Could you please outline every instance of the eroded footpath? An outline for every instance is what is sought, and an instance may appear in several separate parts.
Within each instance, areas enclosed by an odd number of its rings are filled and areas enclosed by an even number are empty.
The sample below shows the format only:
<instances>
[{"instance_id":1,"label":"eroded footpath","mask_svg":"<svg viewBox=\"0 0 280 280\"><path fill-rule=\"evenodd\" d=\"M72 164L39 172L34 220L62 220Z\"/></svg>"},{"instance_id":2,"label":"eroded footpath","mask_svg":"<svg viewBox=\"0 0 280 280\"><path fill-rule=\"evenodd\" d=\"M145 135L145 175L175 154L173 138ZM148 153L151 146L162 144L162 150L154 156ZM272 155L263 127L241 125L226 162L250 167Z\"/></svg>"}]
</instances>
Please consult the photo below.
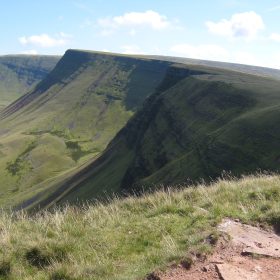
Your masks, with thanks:
<instances>
[{"instance_id":1,"label":"eroded footpath","mask_svg":"<svg viewBox=\"0 0 280 280\"><path fill-rule=\"evenodd\" d=\"M226 280L280 280L280 237L273 232L269 232L259 228L243 224L238 221L234 221L226 218L219 226L218 229L221 235L215 246L214 253L206 259L196 259L190 269L187 269L182 266L170 268L165 274L153 274L154 279L167 280L192 280L196 279L203 280L221 279Z\"/></svg>"}]
</instances>

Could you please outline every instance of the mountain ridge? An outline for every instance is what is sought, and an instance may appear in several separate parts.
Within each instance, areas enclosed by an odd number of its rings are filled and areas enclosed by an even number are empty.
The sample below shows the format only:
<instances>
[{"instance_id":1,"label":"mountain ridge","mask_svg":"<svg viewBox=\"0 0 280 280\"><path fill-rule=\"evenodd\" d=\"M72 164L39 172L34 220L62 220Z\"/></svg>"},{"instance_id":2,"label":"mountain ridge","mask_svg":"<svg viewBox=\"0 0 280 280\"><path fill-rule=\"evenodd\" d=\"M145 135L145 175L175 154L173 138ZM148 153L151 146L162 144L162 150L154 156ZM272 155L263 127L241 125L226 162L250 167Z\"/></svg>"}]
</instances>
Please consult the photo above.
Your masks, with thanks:
<instances>
[{"instance_id":1,"label":"mountain ridge","mask_svg":"<svg viewBox=\"0 0 280 280\"><path fill-rule=\"evenodd\" d=\"M0 149L4 156L0 160L4 177L0 175L0 184L12 193L14 204L21 208L48 207L56 203L73 202L79 200L101 198L116 192L121 194L153 188L161 184L182 183L219 177L224 170L238 176L244 173L254 172L260 168L272 171L278 171L277 158L272 154L279 148L276 140L279 136L277 127L279 100L279 80L270 77L202 65L187 64L164 60L158 60L147 56L119 55L91 51L69 50L54 69L31 91L2 111ZM265 137L273 139L268 146L265 142ZM262 136L261 132L266 126L266 137Z\"/></svg>"},{"instance_id":2,"label":"mountain ridge","mask_svg":"<svg viewBox=\"0 0 280 280\"><path fill-rule=\"evenodd\" d=\"M193 146L192 153L197 156L188 155L186 159L179 159L174 158L168 163L160 154L165 150L160 144L164 138L163 134L158 136L160 142L156 142L148 152L145 152L146 157L141 156L131 161L132 150L140 150L134 135L140 135L140 143L145 137L145 133L142 132L139 125L131 125L137 118L143 109L150 105L152 96L146 100L143 107L127 124L117 135L111 142L101 157L94 162L81 173L77 173L77 178L84 175L84 179L71 189L71 191L61 198L61 202L74 201L78 199L93 198L97 196L102 197L103 191L108 195L111 191L116 192L135 192L138 187L141 192L146 184L148 189L153 186L174 183L183 183L192 180L196 181L202 179L207 180L219 177L224 171L231 172L235 175L254 172L260 169L275 171L279 170L275 162L264 162L260 155L256 157L257 149L244 149L234 148L242 145L235 140L229 145L224 142L217 141L217 131L225 131L220 135L227 134L227 126L232 127L232 133L236 134L244 125L236 127L235 123L237 123L249 114L256 116L260 113L255 112L262 103L263 93L261 89L260 94L256 94L257 89L254 91L246 89L247 85L243 84L243 90L238 83L232 85L222 81L211 81L207 81L202 76L207 76L207 72L192 81L188 80L184 86L178 102L174 104L176 109L180 108L188 108L181 105L185 91L189 82L195 84L187 92L195 92L197 88L202 87L202 92L194 95L189 101L191 106L188 110L197 104L201 104L197 113L193 115L193 121L198 122L202 132L195 137L201 142ZM152 159L151 153L158 153L159 166L150 174L151 170L137 183L139 186L134 185L136 179L127 179L130 177L138 176L149 166L148 162ZM193 143L192 137L187 140L191 134L188 133L183 137L174 138L176 144L172 144L168 152L169 154L177 146L176 150L182 145L177 142ZM186 117L181 120L177 118L169 123L169 127L171 131L166 130L165 135L171 134L172 129L182 121L186 121ZM259 137L258 141L266 148L267 152L273 155L275 146L271 149ZM150 114L144 110L138 121L142 126L144 118ZM176 88L170 94L171 102L181 89ZM129 132L131 140L121 140L125 130ZM210 139L206 128L208 120L213 135ZM205 105L209 106L215 99L217 103L209 109L210 116L207 112ZM249 133L241 139L246 140L243 144L249 141L251 137ZM127 165L129 168L120 169L124 161L128 161ZM277 135L278 131L271 127L269 133ZM217 127L213 130L211 121L213 117ZM226 108L228 116L218 115L222 113L224 108ZM278 89L272 90L276 95L279 103ZM154 126L150 133L158 132L158 128ZM157 109L152 106L151 113L156 114ZM266 81L270 87L271 80L258 81L261 83ZM215 120L215 115L211 116L215 111L219 110L216 114L218 118ZM254 79L254 76L248 75L247 80ZM131 132L131 126L136 128L135 132ZM151 145L151 140L147 140L147 145ZM110 177L120 178L111 181ZM187 150L185 145L180 151ZM280 118L276 112L275 119ZM179 126L178 131L185 130ZM187 173L191 170L198 173ZM200 118L204 124L196 120ZM188 157L196 159L195 161L188 159ZM249 125L250 133L254 134ZM151 119L146 121L151 125ZM279 82L275 82L275 86L279 85ZM172 176L168 178L168 174L173 174ZM263 113L263 108L258 112ZM257 133L263 128L258 128ZM75 181L75 176L70 182ZM214 97L218 94L221 97ZM167 94L164 91L163 96ZM267 109L270 110L270 104ZM174 112L173 108L170 112ZM171 168L167 167L171 164ZM265 89L265 82L263 86Z\"/></svg>"},{"instance_id":3,"label":"mountain ridge","mask_svg":"<svg viewBox=\"0 0 280 280\"><path fill-rule=\"evenodd\" d=\"M43 189L48 190L49 180L64 175L69 171L83 165L87 161L99 155L114 136L142 104L146 97L154 92L172 63L124 56L117 57L69 50L49 75L31 91L13 103L1 112L0 149L4 156L0 158L1 173L0 180L1 187L10 190L5 193L9 197L9 192L22 201L22 195L29 199L29 196L34 196Z\"/></svg>"}]
</instances>

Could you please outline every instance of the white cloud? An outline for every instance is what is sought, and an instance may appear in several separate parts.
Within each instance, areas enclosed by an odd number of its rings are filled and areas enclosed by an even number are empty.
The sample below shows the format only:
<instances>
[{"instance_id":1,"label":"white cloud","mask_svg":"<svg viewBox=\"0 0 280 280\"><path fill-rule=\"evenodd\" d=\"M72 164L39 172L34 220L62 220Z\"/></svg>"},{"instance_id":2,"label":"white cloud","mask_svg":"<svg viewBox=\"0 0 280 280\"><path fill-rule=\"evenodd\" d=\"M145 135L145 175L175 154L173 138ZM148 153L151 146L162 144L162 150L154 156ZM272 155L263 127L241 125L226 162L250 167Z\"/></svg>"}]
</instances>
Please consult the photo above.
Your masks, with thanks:
<instances>
[{"instance_id":1,"label":"white cloud","mask_svg":"<svg viewBox=\"0 0 280 280\"><path fill-rule=\"evenodd\" d=\"M126 13L120 16L102 18L97 21L97 24L104 29L105 33L108 34L114 30L123 27L127 27L135 33L135 29L134 28L143 26L148 27L154 30L162 30L168 28L173 24L167 19L167 17L156 12L151 10L143 12L132 12Z\"/></svg>"},{"instance_id":2,"label":"white cloud","mask_svg":"<svg viewBox=\"0 0 280 280\"><path fill-rule=\"evenodd\" d=\"M70 38L74 37L70 34L62 32L59 32L58 35L55 36L59 36L63 38Z\"/></svg>"},{"instance_id":3,"label":"white cloud","mask_svg":"<svg viewBox=\"0 0 280 280\"><path fill-rule=\"evenodd\" d=\"M33 49L32 50L28 50L22 51L22 54L33 55L37 55L38 53L38 51Z\"/></svg>"},{"instance_id":4,"label":"white cloud","mask_svg":"<svg viewBox=\"0 0 280 280\"><path fill-rule=\"evenodd\" d=\"M178 44L171 47L171 52L177 55L179 55L191 58L199 59L220 60L218 61L228 60L229 56L229 54L227 50L222 47L218 45L210 44L200 45L182 44Z\"/></svg>"},{"instance_id":5,"label":"white cloud","mask_svg":"<svg viewBox=\"0 0 280 280\"><path fill-rule=\"evenodd\" d=\"M135 29L132 29L129 31L129 35L134 36L136 35L136 30Z\"/></svg>"},{"instance_id":6,"label":"white cloud","mask_svg":"<svg viewBox=\"0 0 280 280\"><path fill-rule=\"evenodd\" d=\"M125 45L121 46L122 51L123 49L122 53L125 54L145 54L141 49L139 46L135 45Z\"/></svg>"},{"instance_id":7,"label":"white cloud","mask_svg":"<svg viewBox=\"0 0 280 280\"><path fill-rule=\"evenodd\" d=\"M272 33L269 38L270 39L277 42L280 42L280 34L278 33Z\"/></svg>"},{"instance_id":8,"label":"white cloud","mask_svg":"<svg viewBox=\"0 0 280 280\"><path fill-rule=\"evenodd\" d=\"M233 14L229 20L223 19L218 22L206 21L206 25L208 29L211 33L223 36L230 38L243 38L249 40L256 38L259 32L263 30L265 27L262 17L253 11L248 12Z\"/></svg>"},{"instance_id":9,"label":"white cloud","mask_svg":"<svg viewBox=\"0 0 280 280\"><path fill-rule=\"evenodd\" d=\"M71 36L64 33L60 33L53 37L47 34L33 35L28 37L24 36L23 36L19 38L19 42L23 45L32 45L45 48L60 46L64 45L67 43L67 39Z\"/></svg>"}]
</instances>

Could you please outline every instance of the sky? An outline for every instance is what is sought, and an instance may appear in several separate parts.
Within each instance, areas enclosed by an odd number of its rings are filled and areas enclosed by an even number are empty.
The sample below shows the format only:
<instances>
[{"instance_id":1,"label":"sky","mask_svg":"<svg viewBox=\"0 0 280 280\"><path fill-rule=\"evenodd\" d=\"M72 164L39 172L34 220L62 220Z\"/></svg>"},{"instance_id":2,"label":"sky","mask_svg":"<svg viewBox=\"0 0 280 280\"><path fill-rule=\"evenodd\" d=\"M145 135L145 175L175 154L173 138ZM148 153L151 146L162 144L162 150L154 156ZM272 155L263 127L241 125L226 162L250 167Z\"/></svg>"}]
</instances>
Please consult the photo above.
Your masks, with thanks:
<instances>
[{"instance_id":1,"label":"sky","mask_svg":"<svg viewBox=\"0 0 280 280\"><path fill-rule=\"evenodd\" d=\"M0 2L1 7L0 26L0 55L11 54L57 54L61 55L68 49L79 49L105 51L130 54L150 54L176 56L238 63L271 67L280 69L280 0L213 0L209 1L203 0L103 0L50 0L46 1L30 0L4 0Z\"/></svg>"}]
</instances>

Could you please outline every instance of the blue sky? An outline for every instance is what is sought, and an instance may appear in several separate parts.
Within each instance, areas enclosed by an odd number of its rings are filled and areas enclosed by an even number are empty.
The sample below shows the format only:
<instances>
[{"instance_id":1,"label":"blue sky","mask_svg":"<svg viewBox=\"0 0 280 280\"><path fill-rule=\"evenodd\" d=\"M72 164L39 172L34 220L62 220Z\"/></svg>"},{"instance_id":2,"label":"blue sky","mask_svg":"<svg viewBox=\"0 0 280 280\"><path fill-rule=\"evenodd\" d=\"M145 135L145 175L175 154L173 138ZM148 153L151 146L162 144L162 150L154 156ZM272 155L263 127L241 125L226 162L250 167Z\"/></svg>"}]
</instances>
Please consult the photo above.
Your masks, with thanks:
<instances>
[{"instance_id":1,"label":"blue sky","mask_svg":"<svg viewBox=\"0 0 280 280\"><path fill-rule=\"evenodd\" d=\"M280 68L280 0L227 0L196 1L184 0L57 0L42 1L28 0L10 0L1 2L0 33L1 39L0 54L63 54L65 50L71 48L128 53L157 54L242 63Z\"/></svg>"}]
</instances>

